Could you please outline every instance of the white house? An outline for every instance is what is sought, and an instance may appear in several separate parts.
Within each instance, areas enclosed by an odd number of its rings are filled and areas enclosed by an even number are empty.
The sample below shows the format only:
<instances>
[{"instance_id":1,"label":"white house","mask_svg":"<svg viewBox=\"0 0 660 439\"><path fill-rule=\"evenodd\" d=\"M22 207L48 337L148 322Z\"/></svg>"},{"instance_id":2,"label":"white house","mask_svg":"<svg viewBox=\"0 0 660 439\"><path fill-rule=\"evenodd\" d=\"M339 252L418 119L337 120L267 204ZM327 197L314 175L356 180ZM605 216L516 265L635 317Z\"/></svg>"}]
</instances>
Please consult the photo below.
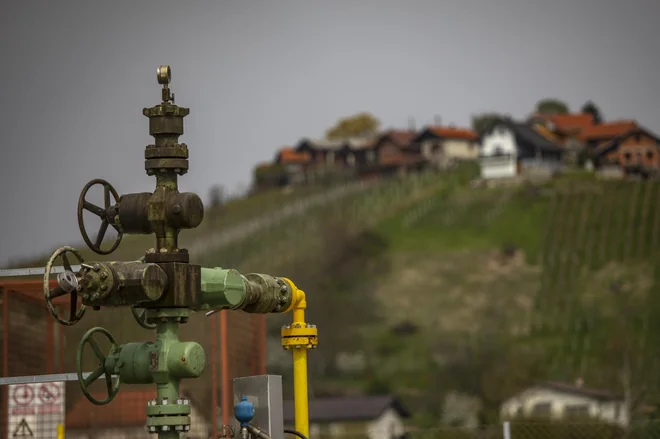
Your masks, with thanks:
<instances>
[{"instance_id":1,"label":"white house","mask_svg":"<svg viewBox=\"0 0 660 439\"><path fill-rule=\"evenodd\" d=\"M444 168L453 163L468 160L476 160L479 155L479 137L477 133L471 129L461 128L453 126L445 126L433 125L427 127L421 131L413 138L412 143L418 148L419 152L424 159L438 168Z\"/></svg>"},{"instance_id":2,"label":"white house","mask_svg":"<svg viewBox=\"0 0 660 439\"><path fill-rule=\"evenodd\" d=\"M547 139L528 125L507 120L502 120L492 125L481 134L481 144L479 158L482 179L510 178L529 173L538 173L550 175L561 170L563 166L562 162L563 148Z\"/></svg>"},{"instance_id":3,"label":"white house","mask_svg":"<svg viewBox=\"0 0 660 439\"><path fill-rule=\"evenodd\" d=\"M534 417L547 418L556 420L588 417L624 427L629 424L628 415L624 409L622 397L607 391L585 388L579 383L574 385L555 382L542 382L519 393L509 398L501 405L500 414L502 418L508 419Z\"/></svg>"},{"instance_id":4,"label":"white house","mask_svg":"<svg viewBox=\"0 0 660 439\"><path fill-rule=\"evenodd\" d=\"M397 398L391 395L383 395L381 396L335 397L310 399L309 406L310 437L323 439L336 436L353 437L362 437L370 439L398 439L404 436L406 431L404 421L410 414ZM292 429L295 423L293 401L284 401L284 425Z\"/></svg>"}]
</instances>

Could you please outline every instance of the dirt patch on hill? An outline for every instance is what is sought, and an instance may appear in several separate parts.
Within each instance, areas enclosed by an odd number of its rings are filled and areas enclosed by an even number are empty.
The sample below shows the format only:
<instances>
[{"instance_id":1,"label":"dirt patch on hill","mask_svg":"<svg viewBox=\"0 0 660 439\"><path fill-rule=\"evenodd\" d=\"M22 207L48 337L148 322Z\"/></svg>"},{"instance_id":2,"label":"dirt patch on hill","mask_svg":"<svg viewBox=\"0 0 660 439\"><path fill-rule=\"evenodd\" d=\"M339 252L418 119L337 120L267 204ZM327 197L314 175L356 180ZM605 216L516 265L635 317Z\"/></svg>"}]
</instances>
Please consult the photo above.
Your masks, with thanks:
<instances>
[{"instance_id":1,"label":"dirt patch on hill","mask_svg":"<svg viewBox=\"0 0 660 439\"><path fill-rule=\"evenodd\" d=\"M528 317L531 313L534 296L540 287L540 268L526 264L524 255L518 250L503 252L498 250L487 252L466 251L447 253L409 253L399 252L391 255L391 271L383 275L374 292L385 310L384 314L394 325L402 315L425 328L467 334L475 333L494 321L502 322L514 333L524 332L528 325Z\"/></svg>"}]
</instances>

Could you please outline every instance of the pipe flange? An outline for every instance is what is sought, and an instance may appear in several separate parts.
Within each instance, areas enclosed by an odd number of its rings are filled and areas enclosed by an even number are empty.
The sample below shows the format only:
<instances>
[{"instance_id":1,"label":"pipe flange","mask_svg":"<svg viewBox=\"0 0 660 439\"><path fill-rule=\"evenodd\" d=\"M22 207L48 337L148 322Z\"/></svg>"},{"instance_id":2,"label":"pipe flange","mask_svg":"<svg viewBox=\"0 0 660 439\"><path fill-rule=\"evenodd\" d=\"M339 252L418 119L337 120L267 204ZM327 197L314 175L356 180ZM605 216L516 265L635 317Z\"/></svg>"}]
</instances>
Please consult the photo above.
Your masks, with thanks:
<instances>
[{"instance_id":1,"label":"pipe flange","mask_svg":"<svg viewBox=\"0 0 660 439\"><path fill-rule=\"evenodd\" d=\"M178 249L177 251L164 253L166 252L148 252L145 256L145 263L189 263L190 259L190 256L187 249Z\"/></svg>"}]
</instances>

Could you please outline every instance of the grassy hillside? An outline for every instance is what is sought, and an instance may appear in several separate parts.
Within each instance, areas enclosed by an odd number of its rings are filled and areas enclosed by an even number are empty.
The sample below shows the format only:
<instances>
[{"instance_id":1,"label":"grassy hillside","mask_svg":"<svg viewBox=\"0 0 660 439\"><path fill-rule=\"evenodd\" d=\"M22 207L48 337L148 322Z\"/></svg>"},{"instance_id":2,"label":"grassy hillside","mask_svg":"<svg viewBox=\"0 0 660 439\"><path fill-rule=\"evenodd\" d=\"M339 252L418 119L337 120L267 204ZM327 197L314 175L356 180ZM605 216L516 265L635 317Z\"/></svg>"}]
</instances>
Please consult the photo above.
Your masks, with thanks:
<instances>
[{"instance_id":1,"label":"grassy hillside","mask_svg":"<svg viewBox=\"0 0 660 439\"><path fill-rule=\"evenodd\" d=\"M541 185L494 189L457 188L440 192L407 211L381 223L376 230L387 245L389 265L396 268L381 278L374 291L392 328L404 316L420 328L420 332L402 347L400 335L390 332L385 341L398 345L399 354L380 356L392 362L391 373L381 379L403 394L415 388L401 376L398 366L417 342L417 364L430 355L424 374L445 376L433 384L430 380L417 387L425 389L435 383L438 394L445 390L456 390L478 396L493 416L499 401L530 379L560 379L571 381L582 376L589 385L638 395L645 386L647 398L656 393L657 350L654 345L659 335L660 302L651 293L658 289L658 233L658 182L599 181L589 176L573 175ZM632 378L626 383L620 378L626 374Z\"/></svg>"},{"instance_id":2,"label":"grassy hillside","mask_svg":"<svg viewBox=\"0 0 660 439\"><path fill-rule=\"evenodd\" d=\"M314 204L299 213L278 218L192 258L205 266L223 266L290 277L308 293L308 319L320 328L320 348L310 355L311 391L314 395L395 391L414 409L418 425L436 425L444 417L443 395L450 391L476 398L481 421L494 421L500 401L533 379L584 379L591 386L635 394L643 387L654 397L658 354L654 343L660 334L660 303L651 293L657 289L660 209L658 182L601 181L580 173L541 184L494 188L473 187L469 182L477 173L469 165L447 173L409 177L366 186L331 202ZM313 188L291 194L272 194L236 202L217 212L209 212L201 229L185 233L186 244L208 239L257 215L261 217L313 193ZM279 328L290 316L269 316L269 370L289 378L291 357L280 348ZM153 240L129 238L111 258L131 258L141 255ZM98 324L116 326L116 331L135 331L135 323L98 314ZM185 337L197 337L204 332L203 321L189 323Z\"/></svg>"}]
</instances>

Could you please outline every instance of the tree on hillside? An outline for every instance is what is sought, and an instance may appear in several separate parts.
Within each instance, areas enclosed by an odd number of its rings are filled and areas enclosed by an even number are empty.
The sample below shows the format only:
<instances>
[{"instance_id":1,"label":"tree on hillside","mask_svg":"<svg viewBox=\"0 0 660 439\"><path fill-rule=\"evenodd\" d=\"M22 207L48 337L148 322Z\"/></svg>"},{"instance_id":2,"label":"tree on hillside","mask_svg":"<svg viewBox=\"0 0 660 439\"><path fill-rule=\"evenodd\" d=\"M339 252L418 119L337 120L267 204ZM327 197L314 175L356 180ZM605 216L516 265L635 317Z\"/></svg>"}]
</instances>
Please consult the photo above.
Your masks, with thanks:
<instances>
[{"instance_id":1,"label":"tree on hillside","mask_svg":"<svg viewBox=\"0 0 660 439\"><path fill-rule=\"evenodd\" d=\"M380 126L380 121L374 116L366 112L362 112L349 117L340 119L335 125L326 132L326 137L331 140L342 139L352 137L368 136L376 133Z\"/></svg>"},{"instance_id":2,"label":"tree on hillside","mask_svg":"<svg viewBox=\"0 0 660 439\"><path fill-rule=\"evenodd\" d=\"M602 123L603 119L602 114L597 106L591 101L587 101L581 109L581 113L590 114L593 116L594 123L598 124Z\"/></svg>"},{"instance_id":3,"label":"tree on hillside","mask_svg":"<svg viewBox=\"0 0 660 439\"><path fill-rule=\"evenodd\" d=\"M224 188L220 185L215 184L211 187L209 191L209 197L210 207L213 208L218 207L223 205L225 201L225 194Z\"/></svg>"},{"instance_id":4,"label":"tree on hillside","mask_svg":"<svg viewBox=\"0 0 660 439\"><path fill-rule=\"evenodd\" d=\"M560 100L551 98L547 98L539 101L536 106L536 112L545 115L551 115L567 113L570 111L567 104Z\"/></svg>"},{"instance_id":5,"label":"tree on hillside","mask_svg":"<svg viewBox=\"0 0 660 439\"><path fill-rule=\"evenodd\" d=\"M491 125L498 121L506 118L506 116L498 113L490 112L492 113L483 113L472 116L471 126L474 131L480 134L487 130Z\"/></svg>"}]
</instances>

